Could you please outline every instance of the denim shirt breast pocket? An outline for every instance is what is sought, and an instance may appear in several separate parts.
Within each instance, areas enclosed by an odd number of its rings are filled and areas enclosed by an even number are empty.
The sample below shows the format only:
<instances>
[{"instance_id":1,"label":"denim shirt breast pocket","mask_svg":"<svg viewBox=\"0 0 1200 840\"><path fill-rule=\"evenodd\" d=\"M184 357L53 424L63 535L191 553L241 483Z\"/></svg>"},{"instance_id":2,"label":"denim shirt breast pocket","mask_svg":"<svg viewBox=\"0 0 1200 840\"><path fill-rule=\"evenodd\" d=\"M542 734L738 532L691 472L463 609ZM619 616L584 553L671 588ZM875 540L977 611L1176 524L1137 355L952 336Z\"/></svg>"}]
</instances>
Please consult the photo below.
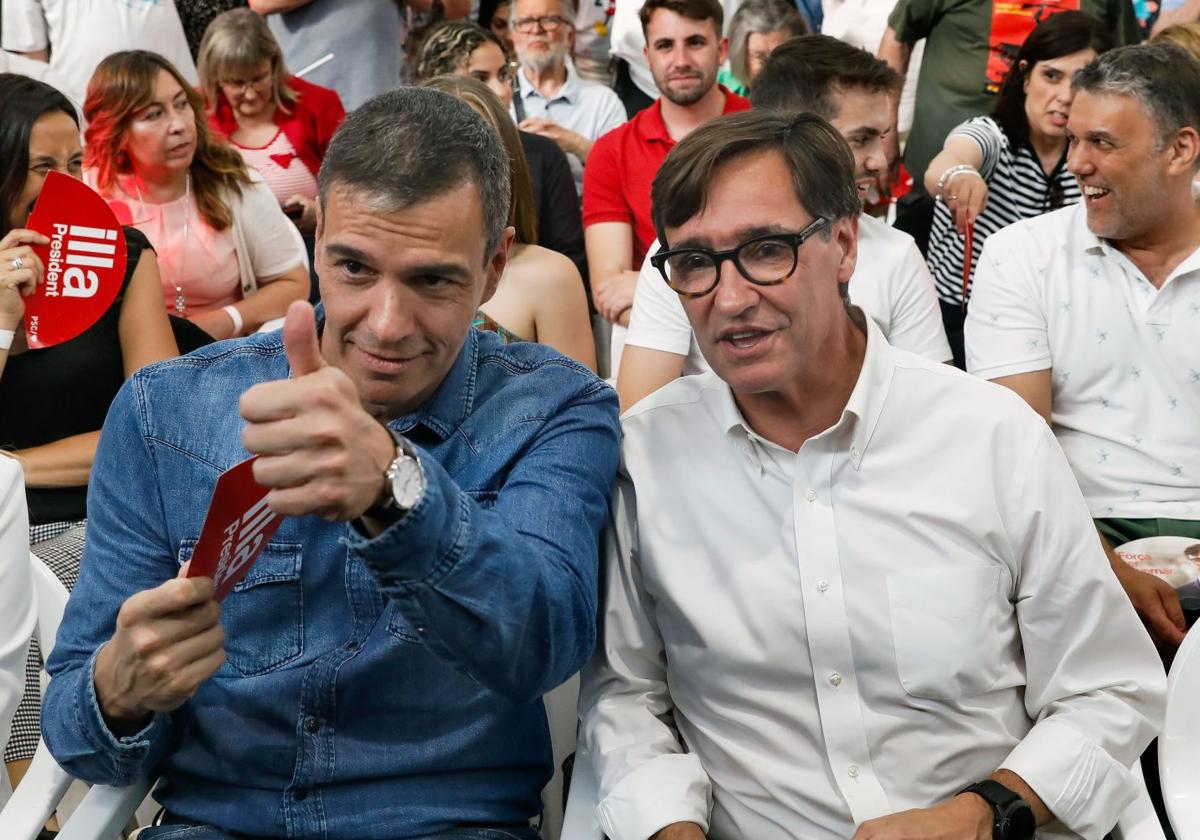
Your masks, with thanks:
<instances>
[{"instance_id":1,"label":"denim shirt breast pocket","mask_svg":"<svg viewBox=\"0 0 1200 840\"><path fill-rule=\"evenodd\" d=\"M221 620L225 633L226 663L218 673L230 669L243 676L256 676L282 668L300 657L303 652L304 632L303 628L302 553L300 543L271 541L250 567L246 575L221 604ZM178 556L180 565L189 560L198 540L188 539L181 543Z\"/></svg>"}]
</instances>

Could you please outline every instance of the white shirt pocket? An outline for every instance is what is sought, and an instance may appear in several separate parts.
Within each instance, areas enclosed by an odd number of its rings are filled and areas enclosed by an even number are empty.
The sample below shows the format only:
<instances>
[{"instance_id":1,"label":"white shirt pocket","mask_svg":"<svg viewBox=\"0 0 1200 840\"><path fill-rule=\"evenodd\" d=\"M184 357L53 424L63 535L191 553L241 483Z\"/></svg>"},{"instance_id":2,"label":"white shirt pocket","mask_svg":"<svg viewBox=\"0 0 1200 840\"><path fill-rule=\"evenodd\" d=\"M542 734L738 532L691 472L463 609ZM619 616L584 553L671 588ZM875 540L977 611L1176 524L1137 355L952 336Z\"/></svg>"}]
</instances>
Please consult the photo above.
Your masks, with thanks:
<instances>
[{"instance_id":1,"label":"white shirt pocket","mask_svg":"<svg viewBox=\"0 0 1200 840\"><path fill-rule=\"evenodd\" d=\"M990 665L1000 640L995 638L1000 620L998 605L1000 576L999 568L989 566L943 567L890 573L887 579L892 628L899 681L911 696L950 701L984 693L996 686L996 670Z\"/></svg>"}]
</instances>

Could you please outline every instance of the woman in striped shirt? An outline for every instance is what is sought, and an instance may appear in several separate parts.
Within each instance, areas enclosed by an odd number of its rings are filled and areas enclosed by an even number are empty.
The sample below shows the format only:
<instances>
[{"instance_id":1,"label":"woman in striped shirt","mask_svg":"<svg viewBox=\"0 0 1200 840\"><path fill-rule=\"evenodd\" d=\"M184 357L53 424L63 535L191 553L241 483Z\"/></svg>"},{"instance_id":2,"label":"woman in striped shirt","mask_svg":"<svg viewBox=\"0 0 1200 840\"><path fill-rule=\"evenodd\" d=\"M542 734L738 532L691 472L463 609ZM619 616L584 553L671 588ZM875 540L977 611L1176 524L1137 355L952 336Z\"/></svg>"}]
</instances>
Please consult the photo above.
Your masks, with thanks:
<instances>
[{"instance_id":1,"label":"woman in striped shirt","mask_svg":"<svg viewBox=\"0 0 1200 840\"><path fill-rule=\"evenodd\" d=\"M973 118L957 127L949 134L943 150L931 163L925 175L925 188L937 199L927 259L937 287L944 322L957 366L964 367L963 349L965 236L969 227L974 226L970 269L972 273L987 236L1011 223L1078 202L1080 194L1073 176L1066 169L1067 136L1066 125L1072 100L1071 81L1074 72L1111 47L1111 37L1100 20L1081 12L1065 11L1053 15L1034 28L1018 52L998 94L991 116Z\"/></svg>"}]
</instances>

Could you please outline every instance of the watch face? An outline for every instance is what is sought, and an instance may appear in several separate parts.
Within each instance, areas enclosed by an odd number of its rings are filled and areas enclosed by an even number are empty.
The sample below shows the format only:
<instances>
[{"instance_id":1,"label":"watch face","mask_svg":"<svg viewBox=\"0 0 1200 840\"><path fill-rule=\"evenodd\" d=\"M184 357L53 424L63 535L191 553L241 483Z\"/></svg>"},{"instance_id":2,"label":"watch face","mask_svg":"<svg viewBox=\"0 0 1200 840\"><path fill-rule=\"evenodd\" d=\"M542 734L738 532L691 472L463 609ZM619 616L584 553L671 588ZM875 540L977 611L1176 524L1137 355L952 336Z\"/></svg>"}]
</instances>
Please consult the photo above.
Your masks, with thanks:
<instances>
[{"instance_id":1,"label":"watch face","mask_svg":"<svg viewBox=\"0 0 1200 840\"><path fill-rule=\"evenodd\" d=\"M425 487L424 477L419 462L411 457L404 457L397 463L392 482L392 491L397 507L403 510L411 509L419 502L423 494Z\"/></svg>"},{"instance_id":2,"label":"watch face","mask_svg":"<svg viewBox=\"0 0 1200 840\"><path fill-rule=\"evenodd\" d=\"M1002 837L1006 840L1033 840L1036 830L1036 822L1032 810L1029 805L1021 799L1009 806L1001 818L1002 830Z\"/></svg>"}]
</instances>

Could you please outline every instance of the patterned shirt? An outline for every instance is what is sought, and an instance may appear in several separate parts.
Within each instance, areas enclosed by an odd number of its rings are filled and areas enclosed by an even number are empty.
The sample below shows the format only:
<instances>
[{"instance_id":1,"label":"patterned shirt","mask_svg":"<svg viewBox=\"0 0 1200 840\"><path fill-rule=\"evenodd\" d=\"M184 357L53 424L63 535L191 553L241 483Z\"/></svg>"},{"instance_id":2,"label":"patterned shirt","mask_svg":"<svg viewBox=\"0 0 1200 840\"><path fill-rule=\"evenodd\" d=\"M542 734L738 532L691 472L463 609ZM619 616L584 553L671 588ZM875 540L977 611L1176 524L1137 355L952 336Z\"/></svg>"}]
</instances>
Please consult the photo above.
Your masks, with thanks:
<instances>
[{"instance_id":1,"label":"patterned shirt","mask_svg":"<svg viewBox=\"0 0 1200 840\"><path fill-rule=\"evenodd\" d=\"M1077 205L1033 219L1021 221L991 237L983 251L965 331L967 366L972 373L990 379L1050 369L1052 377L1052 428L1072 467L1094 517L1200 519L1200 448L1196 444L1200 411L1200 248L1192 252L1157 289L1123 253L1088 230L1085 206Z\"/></svg>"}]
</instances>

